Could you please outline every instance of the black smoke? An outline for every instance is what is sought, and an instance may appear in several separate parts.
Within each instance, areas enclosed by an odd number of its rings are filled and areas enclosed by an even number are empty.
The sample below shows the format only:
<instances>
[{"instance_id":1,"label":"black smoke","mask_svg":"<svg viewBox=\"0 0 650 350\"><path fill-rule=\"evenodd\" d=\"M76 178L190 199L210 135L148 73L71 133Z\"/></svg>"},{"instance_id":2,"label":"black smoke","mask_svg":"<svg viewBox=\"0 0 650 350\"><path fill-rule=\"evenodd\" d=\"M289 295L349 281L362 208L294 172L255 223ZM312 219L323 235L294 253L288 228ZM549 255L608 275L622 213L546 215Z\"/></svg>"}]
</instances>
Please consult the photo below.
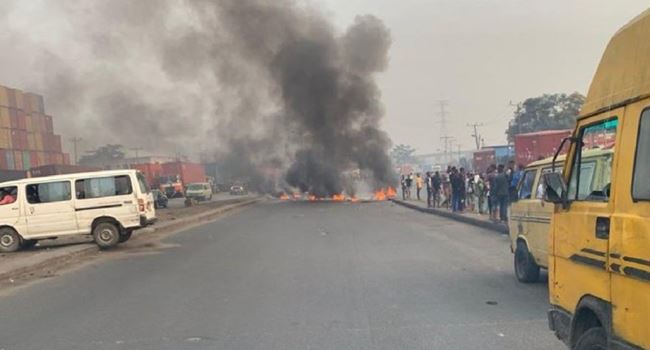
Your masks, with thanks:
<instances>
[{"instance_id":1,"label":"black smoke","mask_svg":"<svg viewBox=\"0 0 650 350\"><path fill-rule=\"evenodd\" d=\"M337 31L322 12L309 3L289 0L100 0L89 2L64 0L42 3L41 13L19 2L7 2L5 15L28 20L25 27L4 25L0 45L14 48L14 54L32 58L27 61L0 57L0 75L6 73L17 86L43 93L60 131L86 139L90 147L106 143L121 143L128 147L143 147L153 154L184 154L218 162L231 179L247 179L263 191L288 185L322 196L351 190L343 174L356 168L370 174L374 187L388 186L393 180L388 151L391 139L378 127L383 113L380 92L375 81L376 75L386 69L391 41L389 31L379 19L370 15L360 16L343 32ZM62 32L45 38L29 34L38 25Z\"/></svg>"}]
</instances>

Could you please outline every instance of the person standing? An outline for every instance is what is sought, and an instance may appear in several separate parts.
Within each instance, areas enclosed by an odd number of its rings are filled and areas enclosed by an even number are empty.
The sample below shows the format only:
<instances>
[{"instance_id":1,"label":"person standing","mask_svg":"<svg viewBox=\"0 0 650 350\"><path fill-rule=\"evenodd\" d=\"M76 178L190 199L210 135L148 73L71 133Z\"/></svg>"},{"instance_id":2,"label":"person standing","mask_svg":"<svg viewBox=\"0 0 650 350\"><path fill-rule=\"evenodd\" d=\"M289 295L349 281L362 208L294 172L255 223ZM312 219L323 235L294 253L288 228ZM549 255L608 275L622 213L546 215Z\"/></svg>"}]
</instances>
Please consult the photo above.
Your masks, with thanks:
<instances>
[{"instance_id":1,"label":"person standing","mask_svg":"<svg viewBox=\"0 0 650 350\"><path fill-rule=\"evenodd\" d=\"M424 183L424 181L420 173L417 173L415 181L416 185L416 190L417 200L419 201L421 200L420 193L423 187Z\"/></svg>"},{"instance_id":2,"label":"person standing","mask_svg":"<svg viewBox=\"0 0 650 350\"><path fill-rule=\"evenodd\" d=\"M440 201L442 182L442 178L439 171L436 171L432 178L433 198L433 206L434 208L442 206L441 205Z\"/></svg>"},{"instance_id":3,"label":"person standing","mask_svg":"<svg viewBox=\"0 0 650 350\"><path fill-rule=\"evenodd\" d=\"M406 195L407 199L411 199L411 190L413 182L413 175L411 172L406 178L406 190L407 194Z\"/></svg>"},{"instance_id":4,"label":"person standing","mask_svg":"<svg viewBox=\"0 0 650 350\"><path fill-rule=\"evenodd\" d=\"M403 200L406 200L406 181L405 176L403 173L400 177L400 183L402 191L402 196Z\"/></svg>"},{"instance_id":5,"label":"person standing","mask_svg":"<svg viewBox=\"0 0 650 350\"><path fill-rule=\"evenodd\" d=\"M496 165L493 164L488 167L486 177L487 197L488 211L490 215L490 219L494 221L498 220L497 210L498 206L497 196L495 190L496 189L495 180L496 175L495 173L496 169Z\"/></svg>"},{"instance_id":6,"label":"person standing","mask_svg":"<svg viewBox=\"0 0 650 350\"><path fill-rule=\"evenodd\" d=\"M432 176L431 172L426 172L425 182L426 186L427 194L427 208L431 208L432 207L433 193L432 180Z\"/></svg>"},{"instance_id":7,"label":"person standing","mask_svg":"<svg viewBox=\"0 0 650 350\"><path fill-rule=\"evenodd\" d=\"M507 217L509 201L509 180L503 165L498 166L497 174L494 181L495 185L495 192L499 209L499 218L501 222L507 223L508 218Z\"/></svg>"}]
</instances>

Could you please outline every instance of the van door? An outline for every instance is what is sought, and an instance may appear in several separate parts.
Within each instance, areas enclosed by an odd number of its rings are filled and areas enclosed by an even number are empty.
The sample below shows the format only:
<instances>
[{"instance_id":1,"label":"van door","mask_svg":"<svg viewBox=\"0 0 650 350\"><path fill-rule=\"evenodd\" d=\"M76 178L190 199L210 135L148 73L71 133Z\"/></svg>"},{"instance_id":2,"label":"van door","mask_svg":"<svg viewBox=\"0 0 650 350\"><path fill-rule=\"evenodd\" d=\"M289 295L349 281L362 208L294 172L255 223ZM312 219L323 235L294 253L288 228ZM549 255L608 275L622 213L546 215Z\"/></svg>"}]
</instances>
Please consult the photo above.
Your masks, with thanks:
<instances>
[{"instance_id":1,"label":"van door","mask_svg":"<svg viewBox=\"0 0 650 350\"><path fill-rule=\"evenodd\" d=\"M535 256L533 244L531 241L529 216L531 204L534 200L534 192L533 188L535 179L537 172L537 168L530 168L525 171L517 188L517 201L511 205L510 214L510 230L513 242L513 249L516 248L516 242L518 238L522 238L526 241L529 251Z\"/></svg>"},{"instance_id":2,"label":"van door","mask_svg":"<svg viewBox=\"0 0 650 350\"><path fill-rule=\"evenodd\" d=\"M610 302L610 277L606 268L608 253L610 222L614 207L613 192L610 185L616 176L612 171L616 157L612 157L602 165L606 169L597 169L598 162L592 159L584 159L583 155L591 149L602 147L614 147L617 138L618 122L617 115L622 115L623 110L619 109L605 115L579 120L576 136L579 141L573 144L564 172L568 179L568 198L570 202L568 209L557 207L553 222L553 261L549 262L552 274L551 297L552 303L568 310L574 310L583 296L589 294Z\"/></svg>"},{"instance_id":3,"label":"van door","mask_svg":"<svg viewBox=\"0 0 650 350\"><path fill-rule=\"evenodd\" d=\"M0 188L0 225L6 225L12 227L17 230L19 234L23 234L26 232L22 232L24 228L24 218L21 214L20 207L20 200L18 197L18 186L8 186Z\"/></svg>"},{"instance_id":4,"label":"van door","mask_svg":"<svg viewBox=\"0 0 650 350\"><path fill-rule=\"evenodd\" d=\"M614 337L632 343L641 348L650 348L650 335L648 330L650 326L650 102L633 106L627 110L620 151L617 155L619 168L616 185L616 209L612 221L612 231L610 243L610 258L609 267L612 274L612 279L613 329Z\"/></svg>"},{"instance_id":5,"label":"van door","mask_svg":"<svg viewBox=\"0 0 650 350\"><path fill-rule=\"evenodd\" d=\"M528 232L530 244L533 247L532 252L537 264L545 268L548 268L548 234L550 227L550 218L552 214L552 205L548 204L543 201L543 185L540 189L541 178L543 173L551 171L551 168L542 168L535 172L534 183L531 189L531 198L528 205Z\"/></svg>"},{"instance_id":6,"label":"van door","mask_svg":"<svg viewBox=\"0 0 650 350\"><path fill-rule=\"evenodd\" d=\"M125 227L131 227L139 224L139 216L137 210L137 202L133 193L133 185L129 175L119 175L115 176L80 178L75 181L76 211L77 219L81 232L86 233L90 233L92 224L95 219L101 216L107 216L115 219Z\"/></svg>"},{"instance_id":7,"label":"van door","mask_svg":"<svg viewBox=\"0 0 650 350\"><path fill-rule=\"evenodd\" d=\"M78 232L74 206L71 196L71 182L67 181L62 181L42 183L35 182L25 186L26 203L27 231L30 238L57 236L69 234L75 234Z\"/></svg>"}]
</instances>

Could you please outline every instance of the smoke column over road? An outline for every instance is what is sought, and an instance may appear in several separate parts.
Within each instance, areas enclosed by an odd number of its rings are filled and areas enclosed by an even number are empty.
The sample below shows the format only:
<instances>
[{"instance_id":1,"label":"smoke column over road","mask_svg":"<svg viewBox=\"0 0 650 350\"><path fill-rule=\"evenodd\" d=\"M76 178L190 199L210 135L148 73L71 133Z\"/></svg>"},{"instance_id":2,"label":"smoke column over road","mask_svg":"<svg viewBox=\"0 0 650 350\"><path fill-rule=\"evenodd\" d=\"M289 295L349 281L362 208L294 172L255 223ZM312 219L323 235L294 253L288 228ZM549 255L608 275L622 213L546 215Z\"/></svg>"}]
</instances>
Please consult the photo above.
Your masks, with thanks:
<instances>
[{"instance_id":1,"label":"smoke column over road","mask_svg":"<svg viewBox=\"0 0 650 350\"><path fill-rule=\"evenodd\" d=\"M5 3L7 21L0 26L0 45L13 48L14 55L0 58L0 75L9 77L9 84L43 93L60 131L101 143L121 143L130 147L141 146L153 153L198 153L218 159L222 168L234 177L248 177L260 187L292 186L322 196L340 193L346 188L344 172L355 168L370 174L375 187L390 185L394 178L387 152L392 142L379 127L383 112L375 76L387 68L391 39L389 32L380 19L369 15L359 16L344 32L338 32L321 12L311 4L289 0L264 1L260 0L100 0L91 2L67 1L42 1L36 6L17 1ZM263 183L279 171L287 183Z\"/></svg>"}]
</instances>

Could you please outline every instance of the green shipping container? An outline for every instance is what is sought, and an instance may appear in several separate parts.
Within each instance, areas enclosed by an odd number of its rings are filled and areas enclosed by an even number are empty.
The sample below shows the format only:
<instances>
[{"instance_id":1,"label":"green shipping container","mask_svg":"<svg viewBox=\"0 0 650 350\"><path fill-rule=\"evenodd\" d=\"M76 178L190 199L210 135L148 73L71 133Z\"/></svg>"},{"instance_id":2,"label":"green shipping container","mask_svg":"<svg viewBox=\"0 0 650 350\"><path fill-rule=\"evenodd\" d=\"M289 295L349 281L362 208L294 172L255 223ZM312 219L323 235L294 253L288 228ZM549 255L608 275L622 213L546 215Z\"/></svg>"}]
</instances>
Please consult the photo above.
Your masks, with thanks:
<instances>
[{"instance_id":1,"label":"green shipping container","mask_svg":"<svg viewBox=\"0 0 650 350\"><path fill-rule=\"evenodd\" d=\"M30 155L28 151L24 151L22 155L23 157L23 168L24 170L28 170L31 168Z\"/></svg>"}]
</instances>

